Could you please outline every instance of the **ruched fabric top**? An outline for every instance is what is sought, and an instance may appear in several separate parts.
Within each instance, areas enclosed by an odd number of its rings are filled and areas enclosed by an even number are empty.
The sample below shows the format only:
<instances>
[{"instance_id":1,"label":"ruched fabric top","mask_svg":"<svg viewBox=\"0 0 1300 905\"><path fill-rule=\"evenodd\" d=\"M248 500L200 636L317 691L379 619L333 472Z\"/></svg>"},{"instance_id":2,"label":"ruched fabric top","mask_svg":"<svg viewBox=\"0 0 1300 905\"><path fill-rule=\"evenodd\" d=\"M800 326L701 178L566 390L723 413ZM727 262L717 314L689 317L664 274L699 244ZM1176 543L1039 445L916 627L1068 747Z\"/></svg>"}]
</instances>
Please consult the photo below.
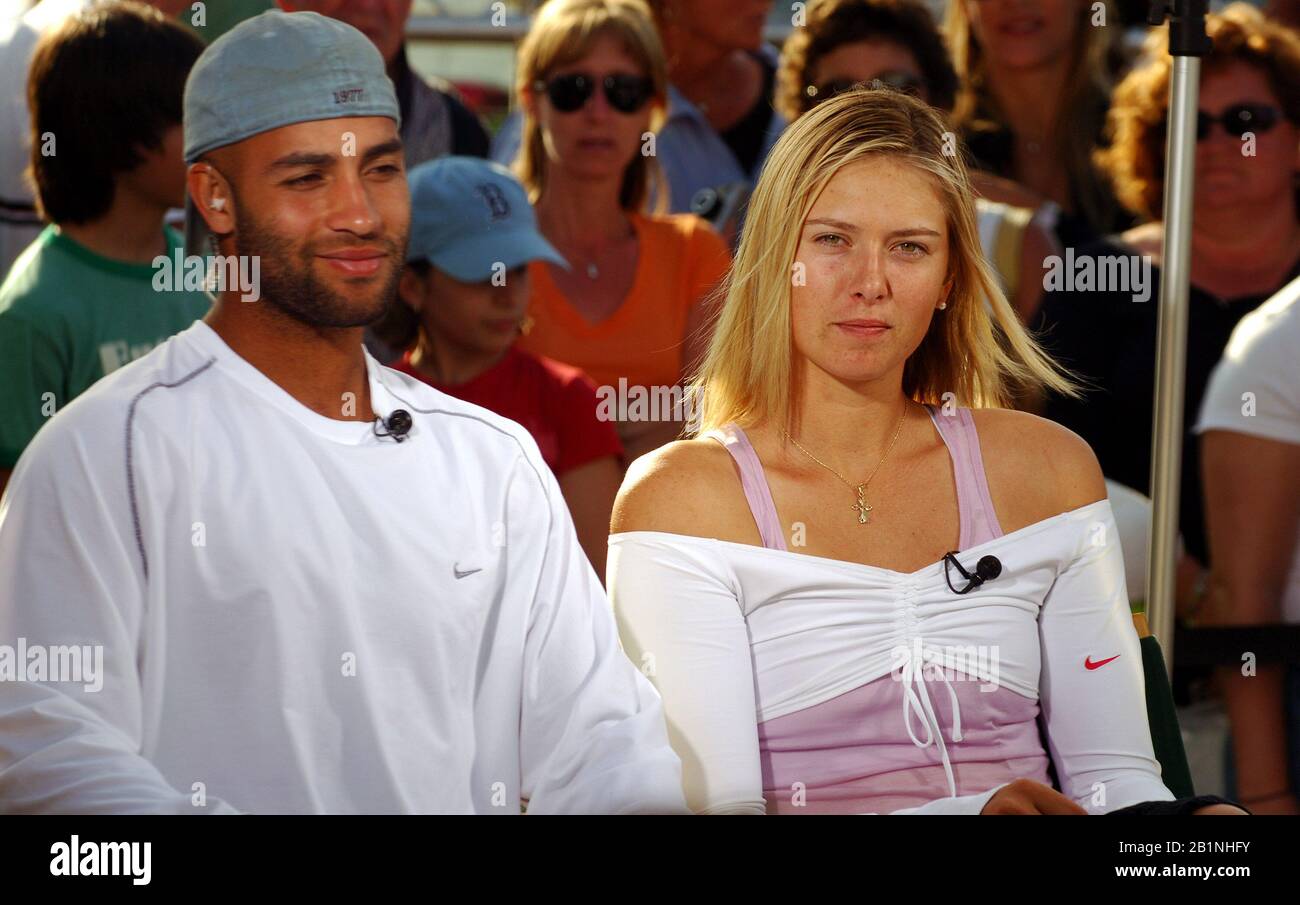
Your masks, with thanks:
<instances>
[{"instance_id":1,"label":"ruched fabric top","mask_svg":"<svg viewBox=\"0 0 1300 905\"><path fill-rule=\"evenodd\" d=\"M764 546L649 531L623 532L610 538L609 586L626 652L648 673L663 697L671 737L682 761L688 803L698 812L835 813L978 812L997 788L1020 776L1050 784L1049 758L1064 793L1093 813L1141 801L1171 799L1151 750L1138 641L1130 619L1118 538L1108 500L1104 499L1003 534L991 504L973 420L967 409L929 413L952 454L961 522L959 560L969 568L986 553L1001 559L1002 575L965 595L952 593L941 561L909 573L788 551L760 462L742 431L733 425L714 435L734 456Z\"/></svg>"}]
</instances>

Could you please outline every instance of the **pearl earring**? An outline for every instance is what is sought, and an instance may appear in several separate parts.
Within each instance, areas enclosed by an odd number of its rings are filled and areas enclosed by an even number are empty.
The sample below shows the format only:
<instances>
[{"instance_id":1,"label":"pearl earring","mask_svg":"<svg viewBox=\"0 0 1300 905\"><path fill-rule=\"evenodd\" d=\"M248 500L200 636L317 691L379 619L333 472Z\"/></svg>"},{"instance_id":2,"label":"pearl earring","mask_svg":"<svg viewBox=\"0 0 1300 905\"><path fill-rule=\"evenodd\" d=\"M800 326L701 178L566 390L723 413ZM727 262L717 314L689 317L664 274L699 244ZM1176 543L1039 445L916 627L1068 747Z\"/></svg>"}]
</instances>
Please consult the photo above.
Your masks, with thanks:
<instances>
[{"instance_id":1,"label":"pearl earring","mask_svg":"<svg viewBox=\"0 0 1300 905\"><path fill-rule=\"evenodd\" d=\"M939 311L940 310L945 310L947 306L947 302L945 301L946 302L941 302L938 306Z\"/></svg>"}]
</instances>

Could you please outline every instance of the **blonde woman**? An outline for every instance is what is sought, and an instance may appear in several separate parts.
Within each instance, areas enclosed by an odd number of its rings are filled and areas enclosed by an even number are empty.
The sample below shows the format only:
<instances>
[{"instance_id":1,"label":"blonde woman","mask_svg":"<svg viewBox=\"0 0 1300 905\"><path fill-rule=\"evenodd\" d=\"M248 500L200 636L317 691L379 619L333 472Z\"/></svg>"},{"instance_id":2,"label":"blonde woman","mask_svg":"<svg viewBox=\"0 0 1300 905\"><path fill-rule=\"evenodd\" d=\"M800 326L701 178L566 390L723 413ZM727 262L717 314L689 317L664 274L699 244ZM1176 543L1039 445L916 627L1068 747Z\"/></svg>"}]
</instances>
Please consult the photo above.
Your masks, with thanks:
<instances>
[{"instance_id":1,"label":"blonde woman","mask_svg":"<svg viewBox=\"0 0 1300 905\"><path fill-rule=\"evenodd\" d=\"M581 368L599 385L612 414L627 414L616 424L630 458L648 451L678 436L682 423L665 404L637 414L634 397L664 399L680 399L682 383L701 355L709 298L731 261L725 242L701 219L688 214L658 216L645 211L660 179L651 134L661 122L668 84L664 56L648 7L640 0L552 0L541 9L519 51L517 85L524 116L522 146L514 167L535 205L540 231L571 265L567 268L539 261L530 266L532 328L519 343L524 350Z\"/></svg>"},{"instance_id":2,"label":"blonde woman","mask_svg":"<svg viewBox=\"0 0 1300 905\"><path fill-rule=\"evenodd\" d=\"M944 28L960 83L952 119L980 169L1014 181L1056 204L1060 212L1054 227L1059 241L1068 247L1123 228L1131 222L1090 158L1102 135L1113 79L1113 39L1120 31L1114 11L1089 0L953 0L946 8Z\"/></svg>"},{"instance_id":3,"label":"blonde woman","mask_svg":"<svg viewBox=\"0 0 1300 905\"><path fill-rule=\"evenodd\" d=\"M915 98L884 89L840 94L799 118L776 145L757 188L719 322L694 390L701 394L702 436L671 444L633 465L614 508L608 578L625 650L652 678L662 696L690 807L697 812L800 813L1094 813L1126 808L1197 810L1205 801L1172 802L1151 749L1138 641L1129 616L1121 554L1101 473L1089 448L1069 431L1035 416L999 408L1015 383L1037 383L1068 392L1070 385L1028 338L980 252L968 174L960 158L945 155L941 115ZM1050 787L1050 763L1063 791Z\"/></svg>"},{"instance_id":4,"label":"blonde woman","mask_svg":"<svg viewBox=\"0 0 1300 905\"><path fill-rule=\"evenodd\" d=\"M794 30L783 47L776 99L781 113L791 122L833 94L853 86L878 81L913 94L942 111L950 112L959 83L941 36L923 0L813 0L808 4L806 26ZM1051 231L1034 217L1036 209L1046 215L1041 199L1002 178L971 172L973 184L982 197L975 198L981 244L1022 321L1029 323L1042 299L1042 262L1060 250Z\"/></svg>"}]
</instances>

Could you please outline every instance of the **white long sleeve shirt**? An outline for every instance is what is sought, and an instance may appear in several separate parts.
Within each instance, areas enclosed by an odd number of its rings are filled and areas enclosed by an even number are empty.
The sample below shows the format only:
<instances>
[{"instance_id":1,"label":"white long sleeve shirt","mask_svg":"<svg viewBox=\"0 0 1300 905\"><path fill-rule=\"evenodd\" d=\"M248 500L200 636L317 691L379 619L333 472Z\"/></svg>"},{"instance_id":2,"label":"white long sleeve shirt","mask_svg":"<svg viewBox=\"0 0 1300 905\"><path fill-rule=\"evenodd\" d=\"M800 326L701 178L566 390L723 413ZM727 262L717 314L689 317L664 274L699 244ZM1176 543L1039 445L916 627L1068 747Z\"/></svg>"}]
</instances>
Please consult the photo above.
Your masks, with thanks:
<instances>
[{"instance_id":1,"label":"white long sleeve shirt","mask_svg":"<svg viewBox=\"0 0 1300 905\"><path fill-rule=\"evenodd\" d=\"M524 428L367 360L373 409L385 416L402 407L415 419L405 443L377 435L373 424L329 419L307 409L232 351L201 321L146 357L99 382L43 428L18 464L0 510L0 650L28 652L18 675L0 683L0 812L480 812L584 812L683 811L679 761L668 744L658 695L620 650L608 602L580 547L557 485ZM101 652L103 673L92 681L52 669L60 646Z\"/></svg>"},{"instance_id":2,"label":"white long sleeve shirt","mask_svg":"<svg viewBox=\"0 0 1300 905\"><path fill-rule=\"evenodd\" d=\"M923 661L934 653L991 650L998 671L977 678L1039 703L1049 751L1063 793L1093 814L1143 801L1172 799L1153 754L1146 712L1141 652L1129 609L1117 531L1108 500L1101 500L970 547L959 555L969 569L985 554L999 557L1002 575L963 596L949 590L942 562L908 573L763 547L652 531L617 533L610 539L609 588L627 654L645 666L663 697L670 736L681 757L687 802L696 813L765 813L759 723L816 707L898 670L924 682ZM978 814L1001 785L976 793L944 797L894 813ZM962 742L960 732L936 722L929 729L952 751ZM983 719L979 712L962 712L966 723ZM858 756L857 749L826 756Z\"/></svg>"}]
</instances>

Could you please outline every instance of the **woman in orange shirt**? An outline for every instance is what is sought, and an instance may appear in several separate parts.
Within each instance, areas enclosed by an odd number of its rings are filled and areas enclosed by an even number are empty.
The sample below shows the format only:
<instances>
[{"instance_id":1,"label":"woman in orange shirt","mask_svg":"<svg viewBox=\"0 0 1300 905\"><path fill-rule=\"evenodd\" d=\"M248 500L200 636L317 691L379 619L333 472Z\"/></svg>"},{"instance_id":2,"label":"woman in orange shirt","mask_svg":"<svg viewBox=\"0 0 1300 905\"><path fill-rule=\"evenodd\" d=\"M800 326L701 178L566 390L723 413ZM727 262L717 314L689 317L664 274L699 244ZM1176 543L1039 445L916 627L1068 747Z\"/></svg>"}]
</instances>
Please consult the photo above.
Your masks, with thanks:
<instances>
[{"instance_id":1,"label":"woman in orange shirt","mask_svg":"<svg viewBox=\"0 0 1300 905\"><path fill-rule=\"evenodd\" d=\"M725 243L704 221L692 215L647 214L648 200L667 196L654 156L654 132L664 116L667 80L663 49L643 0L552 0L541 9L519 51L517 92L524 113L523 138L515 169L534 203L541 232L572 265L569 271L539 261L531 265L530 329L519 344L525 350L580 367L598 384L599 415L615 420L629 460L676 438L690 410L680 404L683 384L707 344L710 298L731 263Z\"/></svg>"}]
</instances>

